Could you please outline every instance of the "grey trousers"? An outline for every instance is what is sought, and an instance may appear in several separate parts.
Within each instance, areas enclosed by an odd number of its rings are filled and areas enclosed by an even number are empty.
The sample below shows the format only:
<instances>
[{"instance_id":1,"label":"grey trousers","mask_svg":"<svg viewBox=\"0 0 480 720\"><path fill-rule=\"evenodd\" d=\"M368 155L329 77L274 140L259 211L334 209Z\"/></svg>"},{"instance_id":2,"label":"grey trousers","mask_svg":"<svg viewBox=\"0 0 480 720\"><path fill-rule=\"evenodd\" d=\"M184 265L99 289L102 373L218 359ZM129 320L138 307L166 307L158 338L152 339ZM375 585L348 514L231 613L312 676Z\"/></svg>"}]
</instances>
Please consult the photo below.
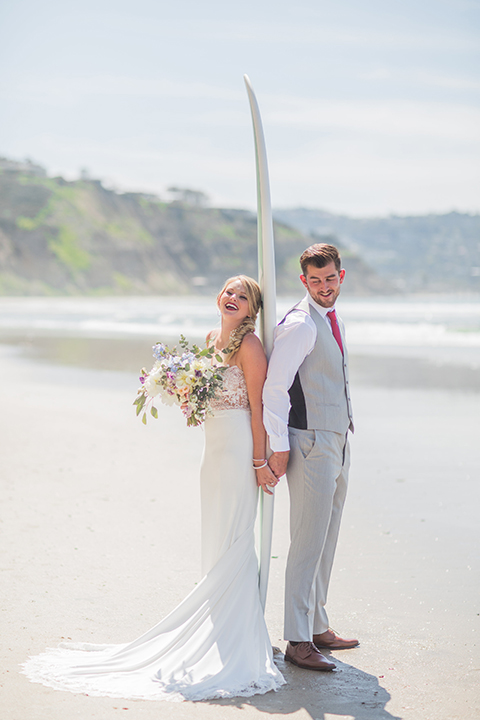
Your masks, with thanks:
<instances>
[{"instance_id":1,"label":"grey trousers","mask_svg":"<svg viewBox=\"0 0 480 720\"><path fill-rule=\"evenodd\" d=\"M346 435L327 431L300 430L289 427L290 451L287 478L290 496L290 527L291 543L287 560L285 590L285 639L292 641L311 641L313 635L325 632L329 626L325 605L347 487L350 460L349 447Z\"/></svg>"}]
</instances>

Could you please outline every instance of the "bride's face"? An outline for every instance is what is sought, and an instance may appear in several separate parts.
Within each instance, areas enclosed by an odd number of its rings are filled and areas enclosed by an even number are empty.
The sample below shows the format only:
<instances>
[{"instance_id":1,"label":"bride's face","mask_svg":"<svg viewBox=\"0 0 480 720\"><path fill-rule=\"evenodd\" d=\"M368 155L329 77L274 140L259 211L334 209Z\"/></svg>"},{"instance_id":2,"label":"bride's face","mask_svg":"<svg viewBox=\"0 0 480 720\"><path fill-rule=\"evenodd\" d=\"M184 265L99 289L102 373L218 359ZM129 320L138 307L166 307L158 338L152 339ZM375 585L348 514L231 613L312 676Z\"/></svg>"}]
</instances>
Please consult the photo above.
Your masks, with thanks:
<instances>
[{"instance_id":1,"label":"bride's face","mask_svg":"<svg viewBox=\"0 0 480 720\"><path fill-rule=\"evenodd\" d=\"M225 289L218 299L218 306L222 316L232 318L236 320L238 325L249 315L249 309L247 297L243 283L239 280L235 280L227 285Z\"/></svg>"}]
</instances>

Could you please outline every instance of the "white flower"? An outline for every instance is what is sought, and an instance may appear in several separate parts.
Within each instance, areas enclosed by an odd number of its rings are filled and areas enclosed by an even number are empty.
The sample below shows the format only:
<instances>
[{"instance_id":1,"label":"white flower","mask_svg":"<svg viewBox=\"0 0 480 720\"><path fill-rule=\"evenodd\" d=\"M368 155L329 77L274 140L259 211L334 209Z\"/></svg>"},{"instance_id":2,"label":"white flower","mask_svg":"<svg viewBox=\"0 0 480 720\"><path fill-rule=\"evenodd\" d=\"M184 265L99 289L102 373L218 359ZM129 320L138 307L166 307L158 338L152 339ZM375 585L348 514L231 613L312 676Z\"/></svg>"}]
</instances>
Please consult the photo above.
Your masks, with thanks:
<instances>
[{"instance_id":1,"label":"white flower","mask_svg":"<svg viewBox=\"0 0 480 720\"><path fill-rule=\"evenodd\" d=\"M149 397L154 397L160 393L162 389L160 382L161 373L161 369L158 369L151 372L146 378L144 384L144 388L147 393Z\"/></svg>"},{"instance_id":2,"label":"white flower","mask_svg":"<svg viewBox=\"0 0 480 720\"><path fill-rule=\"evenodd\" d=\"M190 388L194 381L194 377L191 372L187 372L186 370L180 370L176 377L176 386L179 390L183 390L186 388Z\"/></svg>"},{"instance_id":3,"label":"white flower","mask_svg":"<svg viewBox=\"0 0 480 720\"><path fill-rule=\"evenodd\" d=\"M160 390L161 398L162 402L167 405L169 406L173 406L174 404L178 404L177 397L173 394L169 393L166 389L162 388Z\"/></svg>"}]
</instances>

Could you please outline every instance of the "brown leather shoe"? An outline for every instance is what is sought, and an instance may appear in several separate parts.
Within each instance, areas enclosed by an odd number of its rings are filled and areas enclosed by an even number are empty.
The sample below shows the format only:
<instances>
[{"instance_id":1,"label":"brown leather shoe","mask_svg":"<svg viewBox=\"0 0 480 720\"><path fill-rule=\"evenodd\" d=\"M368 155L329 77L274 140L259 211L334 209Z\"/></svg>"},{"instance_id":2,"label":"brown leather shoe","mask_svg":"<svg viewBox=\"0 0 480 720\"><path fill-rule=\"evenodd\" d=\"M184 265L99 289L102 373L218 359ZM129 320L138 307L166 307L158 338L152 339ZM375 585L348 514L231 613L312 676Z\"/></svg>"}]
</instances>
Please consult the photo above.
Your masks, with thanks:
<instances>
[{"instance_id":1,"label":"brown leather shoe","mask_svg":"<svg viewBox=\"0 0 480 720\"><path fill-rule=\"evenodd\" d=\"M344 639L337 636L333 630L329 629L327 631L321 634L313 635L313 644L318 648L333 650L348 649L353 648L359 645L359 641L356 639Z\"/></svg>"},{"instance_id":2,"label":"brown leather shoe","mask_svg":"<svg viewBox=\"0 0 480 720\"><path fill-rule=\"evenodd\" d=\"M336 666L321 654L312 642L300 642L294 646L288 641L285 653L285 659L301 668L322 671L332 671Z\"/></svg>"}]
</instances>

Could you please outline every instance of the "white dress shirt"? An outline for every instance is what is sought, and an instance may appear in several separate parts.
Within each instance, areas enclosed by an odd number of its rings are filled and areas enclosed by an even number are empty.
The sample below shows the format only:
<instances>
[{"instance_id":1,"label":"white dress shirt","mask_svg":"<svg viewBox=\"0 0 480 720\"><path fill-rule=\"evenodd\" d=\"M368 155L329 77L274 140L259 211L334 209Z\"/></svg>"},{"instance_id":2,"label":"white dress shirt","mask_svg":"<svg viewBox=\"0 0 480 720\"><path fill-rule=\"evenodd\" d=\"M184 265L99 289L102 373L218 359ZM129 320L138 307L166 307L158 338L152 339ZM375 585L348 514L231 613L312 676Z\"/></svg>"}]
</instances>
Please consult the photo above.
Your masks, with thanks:
<instances>
[{"instance_id":1,"label":"white dress shirt","mask_svg":"<svg viewBox=\"0 0 480 720\"><path fill-rule=\"evenodd\" d=\"M269 362L267 378L263 390L263 397L264 409L263 416L265 428L269 437L270 446L273 452L287 451L290 449L288 433L288 420L291 402L288 391L293 383L296 373L306 357L311 353L315 345L317 334L317 330L315 324L309 315L300 310L289 313L284 322L276 327L274 335L274 348ZM306 298L309 303L320 315L325 320L331 331L331 323L326 314L336 308L325 308L315 302L307 291Z\"/></svg>"}]
</instances>

